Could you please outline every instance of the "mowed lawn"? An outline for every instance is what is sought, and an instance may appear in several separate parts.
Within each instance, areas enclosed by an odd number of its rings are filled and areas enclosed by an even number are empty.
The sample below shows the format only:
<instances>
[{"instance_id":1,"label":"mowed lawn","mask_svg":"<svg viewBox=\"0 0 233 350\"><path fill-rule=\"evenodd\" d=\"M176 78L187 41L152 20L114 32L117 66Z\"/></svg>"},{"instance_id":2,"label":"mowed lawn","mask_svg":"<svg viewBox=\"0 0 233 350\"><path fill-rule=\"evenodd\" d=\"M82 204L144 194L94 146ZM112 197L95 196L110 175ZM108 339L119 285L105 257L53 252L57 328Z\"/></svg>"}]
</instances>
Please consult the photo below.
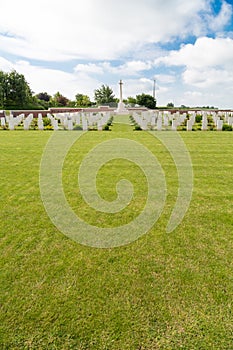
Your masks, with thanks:
<instances>
[{"instance_id":1,"label":"mowed lawn","mask_svg":"<svg viewBox=\"0 0 233 350\"><path fill-rule=\"evenodd\" d=\"M147 192L145 177L136 165L125 160L115 160L100 169L97 179L98 190L105 200L112 200L116 197L115 184L122 177L127 177L134 185L135 195L128 207L119 214L102 214L89 207L81 198L77 182L77 170L88 151L101 142L120 137L136 140L152 151L157 157L166 174L167 190L166 205L160 218L151 230L136 241L126 246L108 249L99 249L81 245L62 234L52 223L47 215L40 197L39 178L40 161L46 144L51 135L51 131L0 131L0 244L1 250L0 295L0 349L75 349L79 350L106 349L112 350L172 349L233 349L233 132L180 132L191 156L194 174L193 197L189 208L181 224L171 233L166 233L166 227L177 197L178 184L176 168L172 159L165 147L155 138L146 132L135 131L128 125L115 124L111 132L89 132L76 142L68 154L64 164L63 183L67 198L74 211L84 220L91 224L106 227L121 225L131 221L144 208Z\"/></svg>"}]
</instances>

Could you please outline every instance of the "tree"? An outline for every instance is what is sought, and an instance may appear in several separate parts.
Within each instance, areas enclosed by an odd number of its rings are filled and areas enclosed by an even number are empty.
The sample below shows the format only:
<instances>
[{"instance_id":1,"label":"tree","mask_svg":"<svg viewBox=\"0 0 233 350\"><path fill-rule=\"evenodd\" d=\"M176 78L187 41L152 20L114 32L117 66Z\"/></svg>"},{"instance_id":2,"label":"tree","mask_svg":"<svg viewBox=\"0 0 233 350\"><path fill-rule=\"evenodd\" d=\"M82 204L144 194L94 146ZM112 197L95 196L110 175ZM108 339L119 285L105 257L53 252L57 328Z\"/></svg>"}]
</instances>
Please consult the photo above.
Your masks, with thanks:
<instances>
[{"instance_id":1,"label":"tree","mask_svg":"<svg viewBox=\"0 0 233 350\"><path fill-rule=\"evenodd\" d=\"M174 106L175 105L171 102L170 101L167 105L168 108L173 108Z\"/></svg>"},{"instance_id":2,"label":"tree","mask_svg":"<svg viewBox=\"0 0 233 350\"><path fill-rule=\"evenodd\" d=\"M40 93L39 93L34 96L33 96L37 101L38 105L39 103L40 108L48 109L50 105L50 101L51 97L47 92L42 92Z\"/></svg>"},{"instance_id":3,"label":"tree","mask_svg":"<svg viewBox=\"0 0 233 350\"><path fill-rule=\"evenodd\" d=\"M127 103L133 106L136 104L137 104L136 98L129 96L127 99Z\"/></svg>"},{"instance_id":4,"label":"tree","mask_svg":"<svg viewBox=\"0 0 233 350\"><path fill-rule=\"evenodd\" d=\"M113 90L107 85L102 85L101 88L95 90L94 93L94 98L97 104L101 105L102 104L106 104L110 103L115 102L117 101L113 93Z\"/></svg>"},{"instance_id":5,"label":"tree","mask_svg":"<svg viewBox=\"0 0 233 350\"><path fill-rule=\"evenodd\" d=\"M47 102L49 102L49 101L51 97L47 92L40 92L42 93L38 93L36 96L39 100Z\"/></svg>"},{"instance_id":6,"label":"tree","mask_svg":"<svg viewBox=\"0 0 233 350\"><path fill-rule=\"evenodd\" d=\"M34 102L31 89L30 89L29 85L25 79L24 75L20 74L14 70L8 73L0 72L0 100L1 108L8 109L23 109L31 106Z\"/></svg>"},{"instance_id":7,"label":"tree","mask_svg":"<svg viewBox=\"0 0 233 350\"><path fill-rule=\"evenodd\" d=\"M0 106L1 108L5 108L5 98L6 86L5 79L6 77L4 72L2 71L0 71Z\"/></svg>"},{"instance_id":8,"label":"tree","mask_svg":"<svg viewBox=\"0 0 233 350\"><path fill-rule=\"evenodd\" d=\"M91 101L90 100L89 96L81 94L82 93L78 93L77 95L76 93L75 100L76 98L75 105L77 107L88 107L92 105Z\"/></svg>"},{"instance_id":9,"label":"tree","mask_svg":"<svg viewBox=\"0 0 233 350\"><path fill-rule=\"evenodd\" d=\"M69 99L64 96L59 92L57 92L50 100L50 102L51 106L56 107L64 107L68 105L69 101Z\"/></svg>"},{"instance_id":10,"label":"tree","mask_svg":"<svg viewBox=\"0 0 233 350\"><path fill-rule=\"evenodd\" d=\"M73 100L69 100L67 104L67 107L71 108L75 108L76 106L76 102Z\"/></svg>"},{"instance_id":11,"label":"tree","mask_svg":"<svg viewBox=\"0 0 233 350\"><path fill-rule=\"evenodd\" d=\"M141 106L144 106L148 108L152 109L156 108L156 99L152 96L151 95L142 93L141 95L137 95L136 98L136 103Z\"/></svg>"}]
</instances>

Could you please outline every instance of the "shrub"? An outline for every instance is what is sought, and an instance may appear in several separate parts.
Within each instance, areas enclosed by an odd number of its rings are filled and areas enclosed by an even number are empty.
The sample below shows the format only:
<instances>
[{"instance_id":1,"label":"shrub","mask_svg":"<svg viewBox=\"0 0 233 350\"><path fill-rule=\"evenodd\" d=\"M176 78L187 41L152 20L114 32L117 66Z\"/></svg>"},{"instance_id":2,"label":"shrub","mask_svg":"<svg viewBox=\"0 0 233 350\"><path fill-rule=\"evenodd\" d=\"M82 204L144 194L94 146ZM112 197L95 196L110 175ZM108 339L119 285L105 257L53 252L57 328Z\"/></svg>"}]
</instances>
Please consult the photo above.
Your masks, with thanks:
<instances>
[{"instance_id":1,"label":"shrub","mask_svg":"<svg viewBox=\"0 0 233 350\"><path fill-rule=\"evenodd\" d=\"M107 123L108 126L111 126L113 121L113 116L111 116Z\"/></svg>"},{"instance_id":2,"label":"shrub","mask_svg":"<svg viewBox=\"0 0 233 350\"><path fill-rule=\"evenodd\" d=\"M35 118L32 120L31 127L34 131L35 130L37 129L38 124L36 119Z\"/></svg>"},{"instance_id":3,"label":"shrub","mask_svg":"<svg viewBox=\"0 0 233 350\"><path fill-rule=\"evenodd\" d=\"M222 130L225 131L232 131L232 126L227 124L223 124L223 126Z\"/></svg>"},{"instance_id":4,"label":"shrub","mask_svg":"<svg viewBox=\"0 0 233 350\"><path fill-rule=\"evenodd\" d=\"M137 131L142 130L140 126L137 124L135 124L135 126L136 127L133 129Z\"/></svg>"},{"instance_id":5,"label":"shrub","mask_svg":"<svg viewBox=\"0 0 233 350\"><path fill-rule=\"evenodd\" d=\"M81 125L75 125L73 129L74 130L83 130Z\"/></svg>"},{"instance_id":6,"label":"shrub","mask_svg":"<svg viewBox=\"0 0 233 350\"><path fill-rule=\"evenodd\" d=\"M200 115L196 115L195 119L196 123L201 123L202 121L202 116Z\"/></svg>"},{"instance_id":7,"label":"shrub","mask_svg":"<svg viewBox=\"0 0 233 350\"><path fill-rule=\"evenodd\" d=\"M105 126L104 124L103 130L106 131L110 131L110 128L108 122ZM111 124L110 123L110 125L111 125Z\"/></svg>"},{"instance_id":8,"label":"shrub","mask_svg":"<svg viewBox=\"0 0 233 350\"><path fill-rule=\"evenodd\" d=\"M45 117L44 119L43 117L43 121L44 127L49 126L51 126L51 120L49 118Z\"/></svg>"}]
</instances>

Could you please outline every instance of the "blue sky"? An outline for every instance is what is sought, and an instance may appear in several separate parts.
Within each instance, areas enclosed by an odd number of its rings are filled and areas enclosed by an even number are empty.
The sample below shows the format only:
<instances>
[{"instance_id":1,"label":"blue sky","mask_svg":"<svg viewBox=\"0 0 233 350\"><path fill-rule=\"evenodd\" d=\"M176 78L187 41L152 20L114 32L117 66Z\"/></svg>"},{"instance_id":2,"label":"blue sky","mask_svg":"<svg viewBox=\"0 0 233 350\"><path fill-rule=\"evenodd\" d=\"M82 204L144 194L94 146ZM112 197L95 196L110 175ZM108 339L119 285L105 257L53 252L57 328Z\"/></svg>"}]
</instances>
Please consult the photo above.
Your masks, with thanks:
<instances>
[{"instance_id":1,"label":"blue sky","mask_svg":"<svg viewBox=\"0 0 233 350\"><path fill-rule=\"evenodd\" d=\"M152 94L154 78L156 82L156 98L160 106L172 101L175 105L200 106L212 105L221 108L233 108L233 1L188 0L107 0L66 0L55 0L35 2L31 0L2 0L1 7L0 36L0 70L9 71L14 68L25 76L32 90L36 93L45 91L52 95L58 91L72 100L78 92L86 94L93 100L94 90L104 84L110 85L117 97L119 93L119 79L124 80L123 97L135 96L144 92Z\"/></svg>"}]
</instances>

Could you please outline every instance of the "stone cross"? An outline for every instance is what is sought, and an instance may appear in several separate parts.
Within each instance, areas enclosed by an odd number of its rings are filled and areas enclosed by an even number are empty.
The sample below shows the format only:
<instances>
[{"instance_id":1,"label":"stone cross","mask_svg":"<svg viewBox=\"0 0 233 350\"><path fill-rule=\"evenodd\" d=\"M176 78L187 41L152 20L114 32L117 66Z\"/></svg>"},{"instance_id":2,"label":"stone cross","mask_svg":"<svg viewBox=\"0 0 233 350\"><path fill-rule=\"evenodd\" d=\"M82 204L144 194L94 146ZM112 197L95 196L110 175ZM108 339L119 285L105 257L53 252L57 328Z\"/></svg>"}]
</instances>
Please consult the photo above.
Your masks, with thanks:
<instances>
[{"instance_id":1,"label":"stone cross","mask_svg":"<svg viewBox=\"0 0 233 350\"><path fill-rule=\"evenodd\" d=\"M116 114L124 115L128 115L129 113L129 112L125 107L124 103L123 102L123 98L122 87L123 83L121 79L119 83L120 87L120 98L117 109L115 111Z\"/></svg>"},{"instance_id":2,"label":"stone cross","mask_svg":"<svg viewBox=\"0 0 233 350\"><path fill-rule=\"evenodd\" d=\"M123 102L123 96L122 89L123 83L121 79L119 83L120 87L120 102Z\"/></svg>"}]
</instances>

